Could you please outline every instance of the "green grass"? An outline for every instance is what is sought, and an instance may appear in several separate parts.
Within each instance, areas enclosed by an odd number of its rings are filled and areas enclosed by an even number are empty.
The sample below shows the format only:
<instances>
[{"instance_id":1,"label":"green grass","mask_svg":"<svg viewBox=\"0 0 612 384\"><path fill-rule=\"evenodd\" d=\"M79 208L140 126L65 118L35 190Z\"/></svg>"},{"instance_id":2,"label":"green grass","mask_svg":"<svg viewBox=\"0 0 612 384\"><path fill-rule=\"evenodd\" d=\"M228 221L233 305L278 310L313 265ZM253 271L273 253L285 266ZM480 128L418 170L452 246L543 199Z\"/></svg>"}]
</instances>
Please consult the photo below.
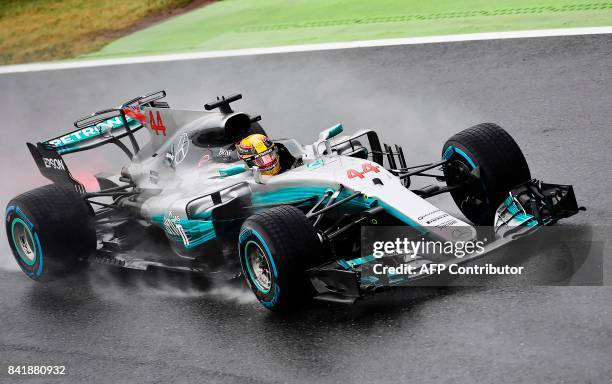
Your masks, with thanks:
<instances>
[{"instance_id":1,"label":"green grass","mask_svg":"<svg viewBox=\"0 0 612 384\"><path fill-rule=\"evenodd\" d=\"M139 22L154 15L163 16L167 11L176 9L186 5L192 0L108 0L101 1L93 0L0 0L0 64L9 64L70 58L89 52L96 51L119 36L123 35Z\"/></svg>"},{"instance_id":2,"label":"green grass","mask_svg":"<svg viewBox=\"0 0 612 384\"><path fill-rule=\"evenodd\" d=\"M223 0L119 39L87 57L103 57L205 50L218 50L300 44L402 37L517 30L601 26L612 26L612 2L569 0L525 0L503 1L467 0L410 1L388 0Z\"/></svg>"}]
</instances>

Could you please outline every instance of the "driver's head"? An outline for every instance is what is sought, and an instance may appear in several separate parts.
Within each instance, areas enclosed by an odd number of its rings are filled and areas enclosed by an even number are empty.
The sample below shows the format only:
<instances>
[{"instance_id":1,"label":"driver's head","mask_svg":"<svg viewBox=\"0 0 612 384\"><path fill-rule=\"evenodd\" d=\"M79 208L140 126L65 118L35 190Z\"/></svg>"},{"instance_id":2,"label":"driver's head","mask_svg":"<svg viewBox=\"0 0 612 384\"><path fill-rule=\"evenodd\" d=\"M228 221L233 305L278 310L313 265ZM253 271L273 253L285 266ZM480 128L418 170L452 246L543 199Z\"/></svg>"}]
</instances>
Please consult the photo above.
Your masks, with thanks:
<instances>
[{"instance_id":1,"label":"driver's head","mask_svg":"<svg viewBox=\"0 0 612 384\"><path fill-rule=\"evenodd\" d=\"M280 166L278 152L275 144L269 140L267 136L260 134L252 134L240 141L236 146L238 154L246 163L250 167L257 166L262 174L267 175L274 175L280 172Z\"/></svg>"}]
</instances>

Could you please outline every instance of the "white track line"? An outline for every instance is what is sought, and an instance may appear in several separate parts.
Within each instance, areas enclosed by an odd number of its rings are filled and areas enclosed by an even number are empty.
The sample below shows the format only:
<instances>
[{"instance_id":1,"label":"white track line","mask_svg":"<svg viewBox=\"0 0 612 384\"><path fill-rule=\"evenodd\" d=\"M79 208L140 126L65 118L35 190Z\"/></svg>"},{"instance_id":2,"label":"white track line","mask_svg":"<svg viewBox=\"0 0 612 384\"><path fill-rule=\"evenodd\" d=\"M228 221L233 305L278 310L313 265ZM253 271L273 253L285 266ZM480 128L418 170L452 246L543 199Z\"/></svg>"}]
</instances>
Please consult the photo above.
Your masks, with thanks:
<instances>
[{"instance_id":1,"label":"white track line","mask_svg":"<svg viewBox=\"0 0 612 384\"><path fill-rule=\"evenodd\" d=\"M483 40L563 36L605 34L612 33L612 27L590 27L588 28L579 28L494 32L438 36L417 37L328 43L260 48L254 48L218 51L209 51L148 56L140 56L125 58L118 58L27 64L0 66L0 74L4 74L67 69L134 64L214 58L298 52L318 51L370 47L423 44Z\"/></svg>"}]
</instances>

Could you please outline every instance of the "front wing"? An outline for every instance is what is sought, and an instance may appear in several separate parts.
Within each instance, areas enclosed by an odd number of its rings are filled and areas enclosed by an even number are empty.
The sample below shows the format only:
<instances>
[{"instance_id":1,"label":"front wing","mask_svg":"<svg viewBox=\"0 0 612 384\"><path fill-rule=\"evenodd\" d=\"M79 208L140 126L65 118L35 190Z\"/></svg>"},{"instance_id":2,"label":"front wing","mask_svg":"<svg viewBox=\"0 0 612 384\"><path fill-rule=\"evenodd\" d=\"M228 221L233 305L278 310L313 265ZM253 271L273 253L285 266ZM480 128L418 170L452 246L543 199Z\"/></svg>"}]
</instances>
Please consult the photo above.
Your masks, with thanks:
<instances>
[{"instance_id":1,"label":"front wing","mask_svg":"<svg viewBox=\"0 0 612 384\"><path fill-rule=\"evenodd\" d=\"M572 186L543 183L534 179L515 187L497 210L493 230L495 239L485 245L483 251L460 258L453 257L446 260L431 260L420 257L413 258L405 254L387 254L378 258L371 255L349 260L341 259L329 262L308 270L308 275L316 293L315 299L337 302L351 303L370 294L398 286L408 286L422 284L426 279L430 279L438 275L417 271L424 270L420 266L436 264L436 270L447 268L454 264L458 266L470 263L489 255L494 251L515 240L531 235L543 226L555 224L559 219L569 217L585 209L578 207ZM376 264L383 264L387 266L412 265L416 273L399 275L387 273L376 276L370 273Z\"/></svg>"}]
</instances>

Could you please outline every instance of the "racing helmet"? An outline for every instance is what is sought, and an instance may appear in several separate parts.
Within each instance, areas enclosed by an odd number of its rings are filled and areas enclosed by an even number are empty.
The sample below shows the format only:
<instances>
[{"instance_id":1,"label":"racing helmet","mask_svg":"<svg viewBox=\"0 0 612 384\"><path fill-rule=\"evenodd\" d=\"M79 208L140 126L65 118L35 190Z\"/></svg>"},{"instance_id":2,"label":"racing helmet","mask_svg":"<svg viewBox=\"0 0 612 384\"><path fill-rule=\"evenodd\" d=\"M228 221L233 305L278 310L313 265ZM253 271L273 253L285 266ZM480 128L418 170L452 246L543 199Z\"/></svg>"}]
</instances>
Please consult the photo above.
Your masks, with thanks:
<instances>
[{"instance_id":1,"label":"racing helmet","mask_svg":"<svg viewBox=\"0 0 612 384\"><path fill-rule=\"evenodd\" d=\"M242 160L244 160L249 167L257 166L260 170L261 174L266 175L274 175L280 172L280 165L277 147L268 137L262 134L252 134L241 140L236 146L238 154Z\"/></svg>"}]
</instances>

